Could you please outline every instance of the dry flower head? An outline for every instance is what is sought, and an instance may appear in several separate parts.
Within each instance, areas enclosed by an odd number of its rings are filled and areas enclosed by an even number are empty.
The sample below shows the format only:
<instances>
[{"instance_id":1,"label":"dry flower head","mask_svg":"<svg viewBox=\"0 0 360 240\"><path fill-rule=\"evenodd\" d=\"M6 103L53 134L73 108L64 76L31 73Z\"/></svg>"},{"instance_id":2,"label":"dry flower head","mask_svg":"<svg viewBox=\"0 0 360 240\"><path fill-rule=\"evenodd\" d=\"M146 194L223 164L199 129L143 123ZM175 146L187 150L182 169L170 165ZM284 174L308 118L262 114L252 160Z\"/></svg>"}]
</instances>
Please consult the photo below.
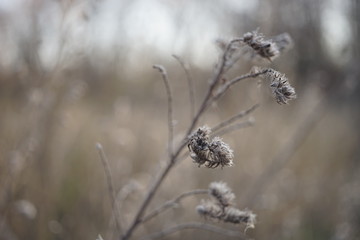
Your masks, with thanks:
<instances>
[{"instance_id":1,"label":"dry flower head","mask_svg":"<svg viewBox=\"0 0 360 240\"><path fill-rule=\"evenodd\" d=\"M252 31L254 32L249 32L244 34L243 37L243 42L245 43L255 51L258 55L271 61L272 60L277 57L278 57L280 53L276 44L271 40L265 40L262 34L261 34L256 31Z\"/></svg>"},{"instance_id":2,"label":"dry flower head","mask_svg":"<svg viewBox=\"0 0 360 240\"><path fill-rule=\"evenodd\" d=\"M223 167L226 166L233 166L233 157L234 159L233 150L229 146L229 145L222 141L222 139L218 137L210 138L211 128L204 126L197 129L190 137L188 145L190 155L194 162L198 164L199 166L204 165L209 168L215 168L219 166Z\"/></svg>"},{"instance_id":3,"label":"dry flower head","mask_svg":"<svg viewBox=\"0 0 360 240\"><path fill-rule=\"evenodd\" d=\"M264 77L268 80L270 81L270 87L275 98L278 104L287 104L289 100L297 99L296 98L296 93L294 88L289 84L288 80L285 76L285 75L277 71L270 68L266 73Z\"/></svg>"},{"instance_id":4,"label":"dry flower head","mask_svg":"<svg viewBox=\"0 0 360 240\"><path fill-rule=\"evenodd\" d=\"M249 228L254 228L256 220L256 215L250 211L246 210L240 210L233 206L233 201L235 197L234 193L231 190L226 183L222 182L212 182L209 186L209 194L211 198L207 200L202 200L200 205L196 207L197 212L202 216L208 219L219 220L225 222L229 222L235 224L245 223L246 227L245 230Z\"/></svg>"}]
</instances>

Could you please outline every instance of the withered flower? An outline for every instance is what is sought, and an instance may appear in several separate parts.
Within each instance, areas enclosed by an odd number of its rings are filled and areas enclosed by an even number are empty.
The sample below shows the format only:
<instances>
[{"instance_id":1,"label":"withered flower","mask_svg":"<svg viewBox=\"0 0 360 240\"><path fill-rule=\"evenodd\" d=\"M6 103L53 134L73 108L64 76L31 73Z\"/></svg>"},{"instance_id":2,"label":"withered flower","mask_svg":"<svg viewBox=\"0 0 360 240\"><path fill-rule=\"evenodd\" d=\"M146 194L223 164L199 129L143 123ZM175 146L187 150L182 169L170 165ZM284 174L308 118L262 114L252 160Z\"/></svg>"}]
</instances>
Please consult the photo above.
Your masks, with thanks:
<instances>
[{"instance_id":1,"label":"withered flower","mask_svg":"<svg viewBox=\"0 0 360 240\"><path fill-rule=\"evenodd\" d=\"M191 157L199 166L204 165L209 168L215 168L219 166L223 167L226 166L233 166L233 152L229 145L222 141L220 137L214 137L211 141L210 137L211 129L206 126L201 127L195 132L191 135L189 141L188 146Z\"/></svg>"}]
</instances>

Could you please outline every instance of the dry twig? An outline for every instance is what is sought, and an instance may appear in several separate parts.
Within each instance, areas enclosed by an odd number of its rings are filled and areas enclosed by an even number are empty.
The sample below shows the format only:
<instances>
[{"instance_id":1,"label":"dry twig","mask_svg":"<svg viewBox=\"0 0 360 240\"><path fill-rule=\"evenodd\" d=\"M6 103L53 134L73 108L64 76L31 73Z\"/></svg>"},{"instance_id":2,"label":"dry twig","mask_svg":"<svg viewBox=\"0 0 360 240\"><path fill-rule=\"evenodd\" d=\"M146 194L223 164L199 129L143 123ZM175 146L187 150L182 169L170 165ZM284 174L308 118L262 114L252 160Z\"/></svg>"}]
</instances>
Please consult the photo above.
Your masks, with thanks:
<instances>
[{"instance_id":1,"label":"dry twig","mask_svg":"<svg viewBox=\"0 0 360 240\"><path fill-rule=\"evenodd\" d=\"M255 110L259 107L259 104L256 104L246 110L242 111L226 120L213 127L212 130L213 134L217 134L215 133L223 128L228 126L239 119L245 116L246 116Z\"/></svg>"},{"instance_id":2,"label":"dry twig","mask_svg":"<svg viewBox=\"0 0 360 240\"><path fill-rule=\"evenodd\" d=\"M237 231L229 230L215 226L210 224L195 222L188 222L190 223L186 223L175 225L177 226L170 227L161 231L153 233L145 237L141 238L141 240L152 240L162 238L173 233L188 229L198 229L215 233L225 236L232 237L240 239L246 239L246 235L239 231Z\"/></svg>"},{"instance_id":3,"label":"dry twig","mask_svg":"<svg viewBox=\"0 0 360 240\"><path fill-rule=\"evenodd\" d=\"M115 222L117 229L121 234L122 232L122 227L121 225L119 208L116 199L116 193L114 187L111 171L108 160L101 144L97 142L96 147L97 149L103 166L107 181L108 186L108 190L111 200Z\"/></svg>"},{"instance_id":4,"label":"dry twig","mask_svg":"<svg viewBox=\"0 0 360 240\"><path fill-rule=\"evenodd\" d=\"M188 84L189 93L190 103L190 113L191 121L194 117L195 113L195 90L193 80L190 73L189 68L185 62L178 56L176 55L172 55L180 64L183 69L185 73Z\"/></svg>"},{"instance_id":5,"label":"dry twig","mask_svg":"<svg viewBox=\"0 0 360 240\"><path fill-rule=\"evenodd\" d=\"M208 194L208 189L196 189L198 190L194 190L187 192L181 194L175 198L166 202L151 212L143 218L142 223L143 223L153 218L154 217L170 208L177 206L182 199L187 197L199 194Z\"/></svg>"},{"instance_id":6,"label":"dry twig","mask_svg":"<svg viewBox=\"0 0 360 240\"><path fill-rule=\"evenodd\" d=\"M169 133L168 140L169 156L172 157L173 153L173 138L174 134L173 119L173 111L172 104L173 100L172 99L172 95L169 82L168 77L166 70L163 66L159 65L154 65L153 68L158 70L161 73L166 90L167 95L168 99L168 135Z\"/></svg>"}]
</instances>

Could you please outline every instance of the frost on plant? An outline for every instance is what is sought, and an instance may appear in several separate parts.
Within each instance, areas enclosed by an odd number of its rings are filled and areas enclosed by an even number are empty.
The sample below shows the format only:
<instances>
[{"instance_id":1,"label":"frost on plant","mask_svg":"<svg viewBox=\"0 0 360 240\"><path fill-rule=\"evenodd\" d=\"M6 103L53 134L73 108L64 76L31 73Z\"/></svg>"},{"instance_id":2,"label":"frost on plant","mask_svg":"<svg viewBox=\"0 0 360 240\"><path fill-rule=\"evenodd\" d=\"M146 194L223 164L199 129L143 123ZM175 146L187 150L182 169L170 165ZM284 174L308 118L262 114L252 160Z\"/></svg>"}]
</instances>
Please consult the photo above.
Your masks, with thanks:
<instances>
[{"instance_id":1,"label":"frost on plant","mask_svg":"<svg viewBox=\"0 0 360 240\"><path fill-rule=\"evenodd\" d=\"M219 166L223 167L226 166L233 166L233 150L229 146L229 145L222 141L222 139L218 137L210 138L211 129L206 126L202 127L198 128L198 130L190 136L190 140L189 141L188 146L190 153L190 155L194 162L198 164L199 166L204 165L209 168L215 168Z\"/></svg>"},{"instance_id":2,"label":"frost on plant","mask_svg":"<svg viewBox=\"0 0 360 240\"><path fill-rule=\"evenodd\" d=\"M287 104L289 100L292 100L296 98L296 93L294 88L289 84L288 80L285 76L285 75L277 71L270 68L265 75L264 74L265 79L270 81L270 86L273 94L278 104Z\"/></svg>"},{"instance_id":3,"label":"frost on plant","mask_svg":"<svg viewBox=\"0 0 360 240\"><path fill-rule=\"evenodd\" d=\"M235 197L234 193L231 190L226 183L222 182L212 182L209 186L209 191L210 199L200 201L202 203L196 207L197 212L202 216L208 219L220 220L221 221L236 224L244 223L246 226L246 228L254 228L256 220L256 215L250 211L246 210L240 210L234 207L233 201Z\"/></svg>"},{"instance_id":4,"label":"frost on plant","mask_svg":"<svg viewBox=\"0 0 360 240\"><path fill-rule=\"evenodd\" d=\"M275 43L271 40L264 40L264 39L263 35L258 33L257 31L252 31L254 32L249 32L245 34L244 33L243 39L244 43L245 43L250 47L260 56L267 59L271 60L279 56L280 53Z\"/></svg>"},{"instance_id":5,"label":"frost on plant","mask_svg":"<svg viewBox=\"0 0 360 240\"><path fill-rule=\"evenodd\" d=\"M243 35L243 42L249 46L256 54L263 58L265 58L271 61L278 57L281 53L287 50L292 47L293 43L291 38L289 34L285 33L280 34L276 36L271 39L265 40L263 34L259 33L257 32L259 31L251 31L253 32L248 32Z\"/></svg>"},{"instance_id":6,"label":"frost on plant","mask_svg":"<svg viewBox=\"0 0 360 240\"><path fill-rule=\"evenodd\" d=\"M225 182L212 182L209 186L209 195L216 199L222 206L228 206L232 205L235 198L235 195Z\"/></svg>"}]
</instances>

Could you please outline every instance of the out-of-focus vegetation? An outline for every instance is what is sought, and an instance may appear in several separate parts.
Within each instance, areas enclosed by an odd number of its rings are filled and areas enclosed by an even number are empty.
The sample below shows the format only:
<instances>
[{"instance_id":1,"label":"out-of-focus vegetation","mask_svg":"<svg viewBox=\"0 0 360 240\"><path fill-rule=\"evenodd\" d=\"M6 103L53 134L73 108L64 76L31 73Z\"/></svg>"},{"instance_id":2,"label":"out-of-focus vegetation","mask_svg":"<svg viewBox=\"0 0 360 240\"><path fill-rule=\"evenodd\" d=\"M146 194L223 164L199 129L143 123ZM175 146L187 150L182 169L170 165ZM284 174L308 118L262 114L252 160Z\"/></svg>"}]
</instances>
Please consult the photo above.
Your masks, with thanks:
<instances>
[{"instance_id":1,"label":"out-of-focus vegetation","mask_svg":"<svg viewBox=\"0 0 360 240\"><path fill-rule=\"evenodd\" d=\"M166 93L157 72L150 67L158 62L166 66L174 94L175 138L181 136L190 119L190 108L184 72L170 54L180 55L190 66L196 89L196 100L201 99L217 57L216 38L229 39L259 27L268 37L287 31L294 39L294 48L273 63L259 63L272 66L284 72L297 89L298 99L285 106L276 105L267 89L253 80L243 82L231 89L228 95L210 109L201 121L211 126L256 103L262 105L253 115L257 121L253 127L240 130L224 136L235 152L235 167L223 169L198 168L189 158L182 161L168 177L151 205L152 208L182 192L198 188L206 188L211 181L226 181L237 196L236 203L243 208L248 208L257 214L256 228L246 232L254 239L360 239L360 184L359 74L360 50L358 41L360 32L360 3L355 0L310 0L242 1L110 1L52 1L48 0L18 1L2 1L0 9L0 239L8 240L25 239L96 239L99 233L106 239L112 239L113 225L112 210L103 169L95 148L95 142L101 142L109 158L116 190L120 196L123 221L129 223L154 175L167 155ZM183 202L181 206L150 221L136 232L136 237L188 220L204 221L195 213L195 207L202 197L194 197ZM173 239L219 239L218 235L202 231L188 230L167 237ZM248 72L254 64L243 58L229 75L231 77ZM232 230L237 226L227 225Z\"/></svg>"}]
</instances>

